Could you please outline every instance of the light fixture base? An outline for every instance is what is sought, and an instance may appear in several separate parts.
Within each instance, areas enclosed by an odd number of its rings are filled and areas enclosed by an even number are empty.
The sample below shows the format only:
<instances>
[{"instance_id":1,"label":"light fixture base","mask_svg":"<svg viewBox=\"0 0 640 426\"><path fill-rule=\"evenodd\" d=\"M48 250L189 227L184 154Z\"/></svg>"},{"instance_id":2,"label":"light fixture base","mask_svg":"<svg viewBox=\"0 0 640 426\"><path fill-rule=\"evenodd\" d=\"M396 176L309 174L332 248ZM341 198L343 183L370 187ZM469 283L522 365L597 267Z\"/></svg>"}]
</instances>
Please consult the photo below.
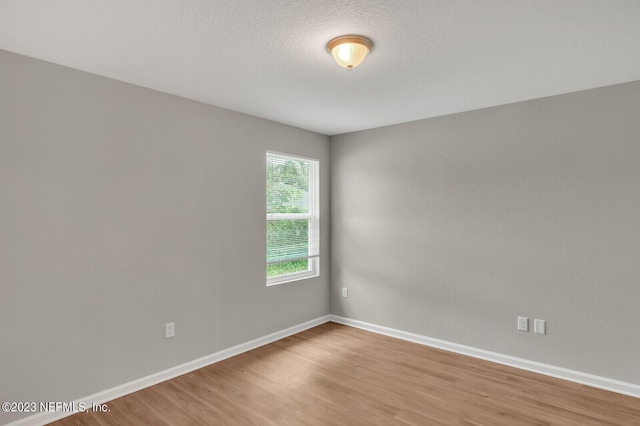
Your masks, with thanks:
<instances>
[{"instance_id":1,"label":"light fixture base","mask_svg":"<svg viewBox=\"0 0 640 426\"><path fill-rule=\"evenodd\" d=\"M326 47L328 52L331 53L334 48L342 44L351 43L360 44L366 47L370 53L373 48L373 42L369 39L365 37L357 35L343 35L345 36L340 36L333 39L328 42Z\"/></svg>"}]
</instances>

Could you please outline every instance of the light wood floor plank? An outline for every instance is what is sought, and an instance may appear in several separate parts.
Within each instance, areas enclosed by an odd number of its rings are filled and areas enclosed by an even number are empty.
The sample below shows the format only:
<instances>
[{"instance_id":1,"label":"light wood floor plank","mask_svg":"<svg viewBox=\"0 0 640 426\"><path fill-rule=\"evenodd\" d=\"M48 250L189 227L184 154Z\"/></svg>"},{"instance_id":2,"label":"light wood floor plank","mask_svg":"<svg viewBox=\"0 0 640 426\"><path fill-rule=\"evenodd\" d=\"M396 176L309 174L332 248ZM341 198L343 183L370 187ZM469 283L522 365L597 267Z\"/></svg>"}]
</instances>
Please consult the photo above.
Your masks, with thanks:
<instances>
[{"instance_id":1,"label":"light wood floor plank","mask_svg":"<svg viewBox=\"0 0 640 426\"><path fill-rule=\"evenodd\" d=\"M402 426L415 425L581 425L640 425L640 399L614 393L408 342L333 323L328 323L107 403L110 413L81 413L53 423L57 426L164 425L396 425Z\"/></svg>"}]
</instances>

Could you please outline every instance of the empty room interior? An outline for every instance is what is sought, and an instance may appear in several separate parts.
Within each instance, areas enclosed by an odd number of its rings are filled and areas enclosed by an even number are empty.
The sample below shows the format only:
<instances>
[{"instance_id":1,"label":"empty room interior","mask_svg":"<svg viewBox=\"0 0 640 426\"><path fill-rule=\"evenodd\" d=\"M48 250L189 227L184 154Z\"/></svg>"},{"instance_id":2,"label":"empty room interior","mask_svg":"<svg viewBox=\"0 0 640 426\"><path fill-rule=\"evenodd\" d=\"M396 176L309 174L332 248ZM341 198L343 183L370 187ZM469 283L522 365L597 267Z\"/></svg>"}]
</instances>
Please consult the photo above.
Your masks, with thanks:
<instances>
[{"instance_id":1,"label":"empty room interior","mask_svg":"<svg viewBox=\"0 0 640 426\"><path fill-rule=\"evenodd\" d=\"M0 8L0 425L198 424L597 425L640 425L640 276L640 1L519 1L497 0L155 1L2 0Z\"/></svg>"}]
</instances>

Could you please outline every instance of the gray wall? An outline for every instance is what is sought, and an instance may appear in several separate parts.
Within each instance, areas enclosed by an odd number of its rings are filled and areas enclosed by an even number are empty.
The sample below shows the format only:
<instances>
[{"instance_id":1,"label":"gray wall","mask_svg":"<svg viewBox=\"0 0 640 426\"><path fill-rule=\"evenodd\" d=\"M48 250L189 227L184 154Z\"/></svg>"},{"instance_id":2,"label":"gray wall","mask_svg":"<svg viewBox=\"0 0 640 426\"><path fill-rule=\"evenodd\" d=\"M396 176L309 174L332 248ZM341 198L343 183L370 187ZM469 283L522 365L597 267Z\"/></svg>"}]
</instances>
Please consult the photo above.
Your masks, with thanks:
<instances>
[{"instance_id":1,"label":"gray wall","mask_svg":"<svg viewBox=\"0 0 640 426\"><path fill-rule=\"evenodd\" d=\"M74 70L0 51L0 361L0 401L71 401L329 313L329 233L329 142L327 137ZM265 284L265 153L266 149L318 158L321 163L322 236L321 234L321 277L267 288ZM164 339L164 323L175 320L176 338ZM0 424L18 418L0 413Z\"/></svg>"},{"instance_id":2,"label":"gray wall","mask_svg":"<svg viewBox=\"0 0 640 426\"><path fill-rule=\"evenodd\" d=\"M333 137L331 141L332 313L495 352L640 384L640 280L640 82L621 85L437 118ZM548 336L516 331L516 316L547 319ZM349 299L341 298L339 288L349 287Z\"/></svg>"},{"instance_id":3,"label":"gray wall","mask_svg":"<svg viewBox=\"0 0 640 426\"><path fill-rule=\"evenodd\" d=\"M0 401L70 401L329 313L336 314L472 346L640 384L640 339L632 326L640 321L640 226L640 142L640 83L633 83L333 137L331 144L332 267L329 275L329 143L327 137L28 58L0 50ZM264 156L267 149L321 159L322 192L321 277L268 288L264 284ZM548 320L548 336L515 331L516 315ZM176 338L164 339L164 322L176 321ZM349 287L349 299L340 298L341 286ZM0 424L18 418L0 413Z\"/></svg>"}]
</instances>

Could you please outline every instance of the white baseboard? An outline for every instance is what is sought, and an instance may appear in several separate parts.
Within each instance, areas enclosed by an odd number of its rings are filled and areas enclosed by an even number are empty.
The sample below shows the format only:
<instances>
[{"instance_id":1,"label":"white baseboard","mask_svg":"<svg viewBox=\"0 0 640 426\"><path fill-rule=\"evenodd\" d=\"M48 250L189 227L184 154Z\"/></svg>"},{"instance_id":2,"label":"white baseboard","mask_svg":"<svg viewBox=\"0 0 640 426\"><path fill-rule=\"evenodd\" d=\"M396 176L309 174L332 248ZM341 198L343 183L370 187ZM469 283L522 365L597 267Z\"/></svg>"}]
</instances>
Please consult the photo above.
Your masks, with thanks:
<instances>
[{"instance_id":1,"label":"white baseboard","mask_svg":"<svg viewBox=\"0 0 640 426\"><path fill-rule=\"evenodd\" d=\"M127 383L74 401L73 406L78 406L81 402L88 408L92 407L92 403L101 404L123 396L196 370L287 337L322 324L330 321L330 316L326 315L270 334L203 357ZM35 426L44 425L74 414L74 412L67 412L54 411L50 412L44 412L15 421L5 426Z\"/></svg>"},{"instance_id":2,"label":"white baseboard","mask_svg":"<svg viewBox=\"0 0 640 426\"><path fill-rule=\"evenodd\" d=\"M356 320L330 314L330 321L401 339L489 361L553 377L610 391L634 397L640 398L640 385L633 384L586 373L514 357L424 336Z\"/></svg>"}]
</instances>

